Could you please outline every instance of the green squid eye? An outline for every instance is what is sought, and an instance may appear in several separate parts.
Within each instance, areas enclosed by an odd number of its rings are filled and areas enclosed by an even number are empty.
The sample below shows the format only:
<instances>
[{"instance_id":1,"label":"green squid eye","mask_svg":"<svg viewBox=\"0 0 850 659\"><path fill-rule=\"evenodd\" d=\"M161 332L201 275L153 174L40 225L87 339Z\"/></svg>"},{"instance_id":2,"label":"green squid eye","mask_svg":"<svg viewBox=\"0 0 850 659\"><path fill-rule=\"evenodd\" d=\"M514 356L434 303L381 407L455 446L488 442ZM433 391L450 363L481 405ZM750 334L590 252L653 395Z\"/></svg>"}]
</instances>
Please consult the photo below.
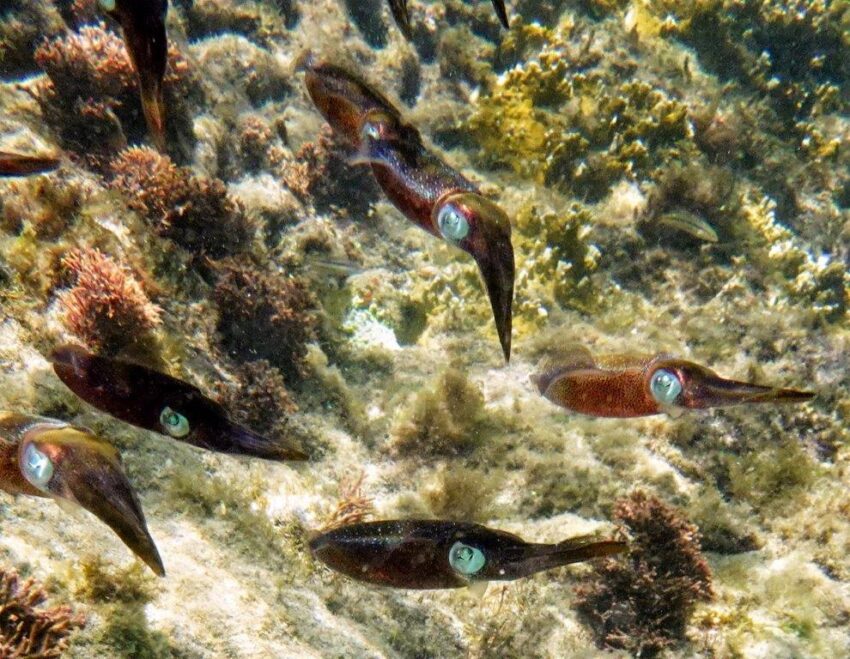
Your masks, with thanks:
<instances>
[{"instance_id":1,"label":"green squid eye","mask_svg":"<svg viewBox=\"0 0 850 659\"><path fill-rule=\"evenodd\" d=\"M673 404L682 391L682 384L677 376L674 372L664 369L660 369L652 375L650 383L650 391L654 399L661 404Z\"/></svg>"},{"instance_id":2,"label":"green squid eye","mask_svg":"<svg viewBox=\"0 0 850 659\"><path fill-rule=\"evenodd\" d=\"M438 212L437 221L439 231L446 240L453 243L457 243L467 236L469 229L469 224L466 218L457 207L452 204L447 204Z\"/></svg>"},{"instance_id":3,"label":"green squid eye","mask_svg":"<svg viewBox=\"0 0 850 659\"><path fill-rule=\"evenodd\" d=\"M36 448L34 444L29 443L24 451L22 465L23 474L27 481L40 490L45 490L53 475L54 471L54 467L50 459L47 455Z\"/></svg>"},{"instance_id":4,"label":"green squid eye","mask_svg":"<svg viewBox=\"0 0 850 659\"><path fill-rule=\"evenodd\" d=\"M102 9L107 12L115 11L116 5L116 0L99 0L99 4Z\"/></svg>"},{"instance_id":5,"label":"green squid eye","mask_svg":"<svg viewBox=\"0 0 850 659\"><path fill-rule=\"evenodd\" d=\"M476 574L484 567L486 560L483 552L479 549L460 542L455 542L452 546L449 553L449 562L452 568L459 573L466 576L470 576Z\"/></svg>"},{"instance_id":6,"label":"green squid eye","mask_svg":"<svg viewBox=\"0 0 850 659\"><path fill-rule=\"evenodd\" d=\"M190 430L190 425L186 417L176 412L169 407L165 407L160 414L160 423L169 435L176 438L182 438L189 434Z\"/></svg>"}]
</instances>

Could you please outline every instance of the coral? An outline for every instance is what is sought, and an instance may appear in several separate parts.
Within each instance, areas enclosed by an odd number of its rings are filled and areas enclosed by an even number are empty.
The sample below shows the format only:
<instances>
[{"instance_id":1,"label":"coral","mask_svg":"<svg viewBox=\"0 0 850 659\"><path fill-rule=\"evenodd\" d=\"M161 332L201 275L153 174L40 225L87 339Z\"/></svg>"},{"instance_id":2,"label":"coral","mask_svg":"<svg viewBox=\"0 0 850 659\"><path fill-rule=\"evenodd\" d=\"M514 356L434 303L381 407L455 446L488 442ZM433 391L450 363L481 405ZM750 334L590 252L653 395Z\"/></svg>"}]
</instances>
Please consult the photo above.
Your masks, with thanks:
<instances>
[{"instance_id":1,"label":"coral","mask_svg":"<svg viewBox=\"0 0 850 659\"><path fill-rule=\"evenodd\" d=\"M76 629L82 628L85 624L85 618L80 614L74 614L70 606L60 606L47 609L38 608L47 600L47 594L31 579L22 582L17 573L12 570L0 570L0 655L9 659L47 659L61 657L66 649L68 636Z\"/></svg>"},{"instance_id":2,"label":"coral","mask_svg":"<svg viewBox=\"0 0 850 659\"><path fill-rule=\"evenodd\" d=\"M232 262L221 265L213 295L219 310L217 328L219 341L232 357L239 361L252 361L263 359L280 369L287 381L300 379L307 343L315 339L318 321L314 299L303 280L269 273L251 266Z\"/></svg>"},{"instance_id":3,"label":"coral","mask_svg":"<svg viewBox=\"0 0 850 659\"><path fill-rule=\"evenodd\" d=\"M683 639L689 619L697 602L710 600L713 596L710 568L701 554L699 530L678 511L655 497L637 491L615 504L614 517L625 525L631 535L630 552L628 558L608 559L596 565L593 576L576 588L576 608L590 624L597 636L600 647L626 649L638 656L651 656Z\"/></svg>"},{"instance_id":4,"label":"coral","mask_svg":"<svg viewBox=\"0 0 850 659\"><path fill-rule=\"evenodd\" d=\"M288 187L303 201L310 200L319 213L337 207L354 216L365 214L371 204L379 198L379 191L367 167L352 167L348 159L350 150L329 126L324 126L316 141L304 143L293 159L286 159L278 167L279 173Z\"/></svg>"},{"instance_id":5,"label":"coral","mask_svg":"<svg viewBox=\"0 0 850 659\"><path fill-rule=\"evenodd\" d=\"M93 350L112 355L124 349L141 346L151 340L150 332L161 323L161 309L149 300L142 287L126 266L96 249L86 248L73 251L62 260L72 282L71 287L59 294L59 303L65 310L63 321L70 332Z\"/></svg>"},{"instance_id":6,"label":"coral","mask_svg":"<svg viewBox=\"0 0 850 659\"><path fill-rule=\"evenodd\" d=\"M112 176L109 185L124 194L130 207L140 213L153 227L157 234L169 238L198 257L206 256L216 259L241 251L250 241L255 228L238 202L228 195L226 185L219 179L194 176L188 169L176 166L169 157L147 147L132 147L121 152L108 166Z\"/></svg>"},{"instance_id":7,"label":"coral","mask_svg":"<svg viewBox=\"0 0 850 659\"><path fill-rule=\"evenodd\" d=\"M365 472L361 472L357 477L350 477L339 481L339 500L336 506L327 516L322 528L324 532L340 526L358 523L365 520L372 515L374 508L372 498L363 495L363 482L365 478Z\"/></svg>"},{"instance_id":8,"label":"coral","mask_svg":"<svg viewBox=\"0 0 850 659\"><path fill-rule=\"evenodd\" d=\"M107 158L131 142L139 142L148 134L141 108L136 75L122 39L103 23L82 26L79 30L42 43L35 53L36 62L48 76L36 86L34 93L41 107L44 119L60 135L62 146L88 159L91 165L101 167ZM169 137L184 139L192 135L186 107L187 98L196 92L188 72L188 64L173 47L169 54L169 65L163 83Z\"/></svg>"},{"instance_id":9,"label":"coral","mask_svg":"<svg viewBox=\"0 0 850 659\"><path fill-rule=\"evenodd\" d=\"M457 368L449 368L439 374L430 386L412 395L396 415L391 432L391 451L397 454L427 457L432 456L465 454L481 444L489 429L489 416L485 408L483 396L480 389Z\"/></svg>"}]
</instances>

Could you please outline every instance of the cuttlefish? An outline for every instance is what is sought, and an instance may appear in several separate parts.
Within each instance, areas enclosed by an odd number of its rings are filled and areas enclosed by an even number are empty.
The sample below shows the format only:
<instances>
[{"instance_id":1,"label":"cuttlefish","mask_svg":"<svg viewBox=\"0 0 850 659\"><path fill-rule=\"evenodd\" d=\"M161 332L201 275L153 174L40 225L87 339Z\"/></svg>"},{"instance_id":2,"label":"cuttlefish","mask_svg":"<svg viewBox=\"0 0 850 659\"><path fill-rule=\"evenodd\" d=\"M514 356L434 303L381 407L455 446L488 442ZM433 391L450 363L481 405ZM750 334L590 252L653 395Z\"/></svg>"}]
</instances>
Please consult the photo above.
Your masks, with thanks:
<instances>
[{"instance_id":1,"label":"cuttlefish","mask_svg":"<svg viewBox=\"0 0 850 659\"><path fill-rule=\"evenodd\" d=\"M165 109L163 97L163 79L166 71L168 46L165 22L168 8L168 0L98 0L102 9L120 24L129 55L137 74L140 90L143 112L154 144L161 151L165 151Z\"/></svg>"},{"instance_id":2,"label":"cuttlefish","mask_svg":"<svg viewBox=\"0 0 850 659\"><path fill-rule=\"evenodd\" d=\"M554 403L572 411L592 416L625 418L651 415L667 412L675 413L677 409L701 409L735 405L765 403L796 403L808 401L814 397L813 393L792 389L760 385L723 378L709 368L664 354L650 355L620 354L594 357L584 348L572 347L561 358L548 361L531 379L541 394Z\"/></svg>"},{"instance_id":3,"label":"cuttlefish","mask_svg":"<svg viewBox=\"0 0 850 659\"><path fill-rule=\"evenodd\" d=\"M113 446L84 429L57 420L8 412L0 412L0 488L8 493L53 498L60 504L67 502L78 505L93 514L110 527L126 545L159 576L165 576L164 568L155 544L147 528L141 505L124 472L119 454Z\"/></svg>"},{"instance_id":4,"label":"cuttlefish","mask_svg":"<svg viewBox=\"0 0 850 659\"><path fill-rule=\"evenodd\" d=\"M0 151L0 177L25 176L44 173L55 170L60 164L60 160L53 156L37 156Z\"/></svg>"},{"instance_id":5,"label":"cuttlefish","mask_svg":"<svg viewBox=\"0 0 850 659\"><path fill-rule=\"evenodd\" d=\"M412 222L431 234L468 253L475 259L488 293L497 331L506 361L510 359L513 291L515 271L510 222L504 211L484 196L474 184L427 150L417 129L405 123L396 107L379 92L351 73L334 65L307 60L306 67L307 89L316 107L328 122L356 151L352 163L369 165L378 184L393 204Z\"/></svg>"},{"instance_id":6,"label":"cuttlefish","mask_svg":"<svg viewBox=\"0 0 850 659\"><path fill-rule=\"evenodd\" d=\"M281 441L273 440L253 432L229 419L222 405L204 395L196 386L139 364L92 354L76 346L67 345L56 348L50 356L55 373L78 397L102 411L130 424L212 451L250 456L272 460L306 460L308 456L300 450Z\"/></svg>"},{"instance_id":7,"label":"cuttlefish","mask_svg":"<svg viewBox=\"0 0 850 659\"><path fill-rule=\"evenodd\" d=\"M514 534L466 522L415 519L366 522L339 527L315 537L309 543L312 554L332 569L355 579L376 585L410 589L437 589L466 587L480 582L513 580L565 565L624 552L627 547L625 542L612 540L594 541L586 537L573 538L554 544L529 543Z\"/></svg>"}]
</instances>

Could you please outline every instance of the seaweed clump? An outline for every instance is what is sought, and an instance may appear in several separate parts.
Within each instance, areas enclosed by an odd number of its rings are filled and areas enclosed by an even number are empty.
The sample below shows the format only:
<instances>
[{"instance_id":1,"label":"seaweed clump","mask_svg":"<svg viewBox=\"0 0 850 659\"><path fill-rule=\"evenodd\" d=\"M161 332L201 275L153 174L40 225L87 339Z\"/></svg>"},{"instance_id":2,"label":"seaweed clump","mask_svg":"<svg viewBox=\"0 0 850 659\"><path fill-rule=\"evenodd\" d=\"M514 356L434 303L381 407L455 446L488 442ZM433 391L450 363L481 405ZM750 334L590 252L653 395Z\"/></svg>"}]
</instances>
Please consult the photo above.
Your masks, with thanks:
<instances>
[{"instance_id":1,"label":"seaweed clump","mask_svg":"<svg viewBox=\"0 0 850 659\"><path fill-rule=\"evenodd\" d=\"M152 226L158 235L168 238L197 256L207 256L216 259L239 252L249 243L254 227L245 214L241 205L230 196L224 183L218 179L194 176L187 168L179 167L167 156L147 147L133 147L123 151L109 164L112 175L110 186L126 195L130 207L141 214Z\"/></svg>"},{"instance_id":2,"label":"seaweed clump","mask_svg":"<svg viewBox=\"0 0 850 659\"><path fill-rule=\"evenodd\" d=\"M231 418L261 434L284 435L289 431L288 415L298 410L287 389L281 372L266 360L258 360L241 364L235 370L236 386L219 384L219 397L222 403L231 413Z\"/></svg>"},{"instance_id":3,"label":"seaweed clump","mask_svg":"<svg viewBox=\"0 0 850 659\"><path fill-rule=\"evenodd\" d=\"M51 608L39 608L47 599L47 593L31 579L22 582L15 571L3 569L0 573L0 655L9 659L26 658L51 659L61 657L67 647L68 637L75 629L85 627L85 618L80 614L74 614L71 608L65 605Z\"/></svg>"},{"instance_id":4,"label":"seaweed clump","mask_svg":"<svg viewBox=\"0 0 850 659\"><path fill-rule=\"evenodd\" d=\"M637 491L615 503L614 517L626 526L632 538L628 557L604 560L596 565L593 575L576 589L576 608L595 631L599 645L604 648L626 650L638 656L651 656L685 638L686 627L696 604L713 598L711 571L701 551L699 530L682 513L660 500L641 491Z\"/></svg>"},{"instance_id":5,"label":"seaweed clump","mask_svg":"<svg viewBox=\"0 0 850 659\"><path fill-rule=\"evenodd\" d=\"M479 388L457 368L449 368L438 376L432 386L413 395L398 415L391 431L392 441L391 450L396 453L426 456L454 455L467 453L479 445L489 424L483 396Z\"/></svg>"},{"instance_id":6,"label":"seaweed clump","mask_svg":"<svg viewBox=\"0 0 850 659\"><path fill-rule=\"evenodd\" d=\"M48 75L35 88L35 96L41 107L44 119L60 136L63 147L87 158L90 164L99 167L104 159L132 142L139 142L148 134L139 99L137 79L123 40L103 23L82 26L79 30L42 43L35 53L36 64ZM187 62L172 48L163 84L165 99L169 114L168 127L171 138L192 134L185 103L191 88Z\"/></svg>"},{"instance_id":7,"label":"seaweed clump","mask_svg":"<svg viewBox=\"0 0 850 659\"><path fill-rule=\"evenodd\" d=\"M73 251L62 260L62 264L69 273L74 283L71 288L59 294L59 303L65 310L63 321L70 332L93 350L113 355L127 348L149 346L152 341L151 333L161 322L161 309L151 302L138 281L125 266L96 249L87 248Z\"/></svg>"},{"instance_id":8,"label":"seaweed clump","mask_svg":"<svg viewBox=\"0 0 850 659\"><path fill-rule=\"evenodd\" d=\"M346 145L328 126L324 126L317 139L303 145L293 159L284 161L281 167L281 176L288 187L303 201L311 200L317 211L322 212L342 206L354 215L364 214L372 203L380 198L377 186L368 174L368 168L351 166Z\"/></svg>"},{"instance_id":9,"label":"seaweed clump","mask_svg":"<svg viewBox=\"0 0 850 659\"><path fill-rule=\"evenodd\" d=\"M291 382L299 379L302 374L307 343L315 339L318 322L315 299L301 278L274 276L249 265L229 263L222 265L213 295L220 312L217 327L219 340L231 357L240 362L265 360L281 370L285 379Z\"/></svg>"}]
</instances>

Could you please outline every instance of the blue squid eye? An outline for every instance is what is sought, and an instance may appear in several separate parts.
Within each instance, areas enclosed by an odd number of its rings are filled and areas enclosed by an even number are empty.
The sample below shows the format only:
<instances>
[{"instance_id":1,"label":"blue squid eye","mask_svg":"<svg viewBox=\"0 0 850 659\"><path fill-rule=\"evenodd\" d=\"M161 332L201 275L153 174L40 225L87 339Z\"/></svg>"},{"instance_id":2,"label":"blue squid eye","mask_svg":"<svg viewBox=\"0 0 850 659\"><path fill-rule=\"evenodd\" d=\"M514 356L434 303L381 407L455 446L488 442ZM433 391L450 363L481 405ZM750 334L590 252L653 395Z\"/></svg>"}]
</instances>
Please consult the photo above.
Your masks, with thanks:
<instances>
[{"instance_id":1,"label":"blue squid eye","mask_svg":"<svg viewBox=\"0 0 850 659\"><path fill-rule=\"evenodd\" d=\"M54 471L54 467L49 457L38 449L34 444L29 443L24 450L22 465L22 472L27 481L40 490L45 490L53 475Z\"/></svg>"},{"instance_id":2,"label":"blue squid eye","mask_svg":"<svg viewBox=\"0 0 850 659\"><path fill-rule=\"evenodd\" d=\"M453 243L457 243L467 236L469 229L469 223L465 216L452 204L448 204L440 209L437 218L437 222L440 233L446 240Z\"/></svg>"},{"instance_id":3,"label":"blue squid eye","mask_svg":"<svg viewBox=\"0 0 850 659\"><path fill-rule=\"evenodd\" d=\"M654 399L661 404L673 404L681 393L683 388L681 382L675 373L664 369L660 369L652 375L650 383L650 391Z\"/></svg>"},{"instance_id":4,"label":"blue squid eye","mask_svg":"<svg viewBox=\"0 0 850 659\"><path fill-rule=\"evenodd\" d=\"M362 137L374 140L379 140L381 137L381 130L378 124L372 121L368 121L362 126L361 133Z\"/></svg>"},{"instance_id":5,"label":"blue squid eye","mask_svg":"<svg viewBox=\"0 0 850 659\"><path fill-rule=\"evenodd\" d=\"M99 0L98 4L104 11L109 12L114 11L116 7L116 0Z\"/></svg>"},{"instance_id":6,"label":"blue squid eye","mask_svg":"<svg viewBox=\"0 0 850 659\"><path fill-rule=\"evenodd\" d=\"M186 417L173 410L169 407L165 407L160 414L160 423L169 435L176 438L182 438L189 434L191 427Z\"/></svg>"},{"instance_id":7,"label":"blue squid eye","mask_svg":"<svg viewBox=\"0 0 850 659\"><path fill-rule=\"evenodd\" d=\"M452 568L459 573L466 576L470 576L476 574L484 567L486 560L483 552L479 549L460 542L455 542L452 546L449 553L449 562Z\"/></svg>"}]
</instances>

